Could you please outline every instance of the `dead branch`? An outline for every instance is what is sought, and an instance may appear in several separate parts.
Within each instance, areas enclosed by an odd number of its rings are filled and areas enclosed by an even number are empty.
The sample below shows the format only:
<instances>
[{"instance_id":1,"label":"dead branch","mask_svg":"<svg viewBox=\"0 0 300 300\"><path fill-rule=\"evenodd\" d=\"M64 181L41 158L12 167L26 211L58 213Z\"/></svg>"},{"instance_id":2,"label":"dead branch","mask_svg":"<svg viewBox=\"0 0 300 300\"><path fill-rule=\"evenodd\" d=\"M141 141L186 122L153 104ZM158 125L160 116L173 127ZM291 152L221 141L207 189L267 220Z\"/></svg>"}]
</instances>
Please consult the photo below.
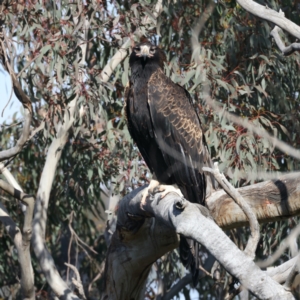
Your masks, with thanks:
<instances>
[{"instance_id":1,"label":"dead branch","mask_svg":"<svg viewBox=\"0 0 300 300\"><path fill-rule=\"evenodd\" d=\"M67 263L64 264L69 268L72 269L74 273L76 276L76 278L73 277L72 280L72 282L77 289L82 299L86 299L86 297L84 291L82 282L80 276L79 272L76 267L71 264Z\"/></svg>"}]
</instances>

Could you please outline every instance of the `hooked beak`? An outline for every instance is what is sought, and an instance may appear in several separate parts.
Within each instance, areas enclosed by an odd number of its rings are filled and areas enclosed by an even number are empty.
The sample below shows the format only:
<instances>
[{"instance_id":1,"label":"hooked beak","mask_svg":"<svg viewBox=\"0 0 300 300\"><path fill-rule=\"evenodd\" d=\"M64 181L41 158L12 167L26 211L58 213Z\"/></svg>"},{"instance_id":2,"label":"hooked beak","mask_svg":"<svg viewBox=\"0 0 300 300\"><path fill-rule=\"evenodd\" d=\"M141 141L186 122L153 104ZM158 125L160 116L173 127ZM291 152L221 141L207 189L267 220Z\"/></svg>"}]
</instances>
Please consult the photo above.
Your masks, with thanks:
<instances>
[{"instance_id":1,"label":"hooked beak","mask_svg":"<svg viewBox=\"0 0 300 300\"><path fill-rule=\"evenodd\" d=\"M145 61L147 57L151 57L153 55L150 55L150 47L147 45L142 45L141 48L139 56L141 57L141 55L144 59Z\"/></svg>"},{"instance_id":2,"label":"hooked beak","mask_svg":"<svg viewBox=\"0 0 300 300\"><path fill-rule=\"evenodd\" d=\"M148 46L146 45L142 46L141 47L141 57L142 55L145 61L146 59L149 55L150 54L149 50L150 50Z\"/></svg>"}]
</instances>

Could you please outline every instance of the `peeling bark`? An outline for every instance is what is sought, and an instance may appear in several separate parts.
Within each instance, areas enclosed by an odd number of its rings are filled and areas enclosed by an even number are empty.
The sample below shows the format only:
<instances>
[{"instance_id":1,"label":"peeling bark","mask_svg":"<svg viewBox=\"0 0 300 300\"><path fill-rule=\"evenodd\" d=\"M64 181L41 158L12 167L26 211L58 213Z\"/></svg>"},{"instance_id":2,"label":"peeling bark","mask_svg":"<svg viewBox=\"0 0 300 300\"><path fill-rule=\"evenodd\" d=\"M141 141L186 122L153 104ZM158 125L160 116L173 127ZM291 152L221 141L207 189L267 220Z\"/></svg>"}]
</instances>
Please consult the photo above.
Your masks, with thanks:
<instances>
[{"instance_id":1,"label":"peeling bark","mask_svg":"<svg viewBox=\"0 0 300 300\"><path fill-rule=\"evenodd\" d=\"M300 214L300 192L299 171L282 176L275 180L271 180L237 189L240 194L244 197L256 215L259 223L272 222L279 220L286 219ZM226 229L234 228L248 225L248 221L245 215L236 203L223 190L213 193L206 201L207 206L215 221L221 228Z\"/></svg>"}]
</instances>

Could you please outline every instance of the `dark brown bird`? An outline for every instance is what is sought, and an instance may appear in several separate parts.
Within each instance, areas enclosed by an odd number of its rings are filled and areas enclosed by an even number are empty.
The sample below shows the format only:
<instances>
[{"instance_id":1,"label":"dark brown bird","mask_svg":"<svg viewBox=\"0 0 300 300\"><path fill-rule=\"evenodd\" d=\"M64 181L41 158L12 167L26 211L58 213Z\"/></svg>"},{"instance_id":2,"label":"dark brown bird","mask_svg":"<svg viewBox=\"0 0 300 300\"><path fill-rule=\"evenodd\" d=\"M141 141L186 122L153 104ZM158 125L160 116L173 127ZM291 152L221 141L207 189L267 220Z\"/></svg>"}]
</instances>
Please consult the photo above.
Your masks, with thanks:
<instances>
[{"instance_id":1,"label":"dark brown bird","mask_svg":"<svg viewBox=\"0 0 300 300\"><path fill-rule=\"evenodd\" d=\"M125 92L125 111L127 118L129 131L150 170L159 183L170 185L176 184L186 199L194 203L204 204L205 199L214 184L213 178L205 175L201 168L205 166L211 167L212 163L202 130L200 120L193 106L191 97L187 90L175 83L165 75L163 69L166 58L164 52L156 46L148 42L139 44L134 47L130 57L131 77ZM198 256L198 244L181 237L180 242L180 256L182 263L186 266L190 266L195 286L198 280L199 265Z\"/></svg>"}]
</instances>

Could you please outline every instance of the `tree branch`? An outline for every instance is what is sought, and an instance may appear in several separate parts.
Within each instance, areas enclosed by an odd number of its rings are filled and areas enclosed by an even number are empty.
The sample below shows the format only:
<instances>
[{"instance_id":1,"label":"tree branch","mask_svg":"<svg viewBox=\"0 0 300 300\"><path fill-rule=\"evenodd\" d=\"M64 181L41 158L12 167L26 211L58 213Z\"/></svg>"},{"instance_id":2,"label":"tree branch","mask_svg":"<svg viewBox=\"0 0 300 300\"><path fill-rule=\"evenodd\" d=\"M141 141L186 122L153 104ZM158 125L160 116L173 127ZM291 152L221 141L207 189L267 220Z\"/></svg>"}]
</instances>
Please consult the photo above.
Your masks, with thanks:
<instances>
[{"instance_id":1,"label":"tree branch","mask_svg":"<svg viewBox=\"0 0 300 300\"><path fill-rule=\"evenodd\" d=\"M243 197L250 206L257 218L259 223L272 222L300 214L300 201L299 203L300 192L299 171L281 176L277 179L267 181L236 189ZM221 190L213 193L206 200L206 204L211 214L215 221L221 228L226 229L234 228L248 225L248 221L244 213L225 191Z\"/></svg>"},{"instance_id":2,"label":"tree branch","mask_svg":"<svg viewBox=\"0 0 300 300\"><path fill-rule=\"evenodd\" d=\"M273 278L271 279L278 281L276 282L281 283L285 282L292 269L297 261L298 257L294 257L288 261L278 266L269 268L265 271L268 275L269 276Z\"/></svg>"},{"instance_id":3,"label":"tree branch","mask_svg":"<svg viewBox=\"0 0 300 300\"><path fill-rule=\"evenodd\" d=\"M52 185L58 162L61 156L61 153L67 141L69 134L69 130L74 122L74 115L78 97L78 95L76 95L75 99L71 101L66 109L64 116L64 121L60 125L57 135L53 140L49 148L40 181L36 199L35 214L33 222L33 232L32 245L42 271L46 278L48 283L55 294L62 299L79 299L72 292L64 281L60 276L56 268L52 257L45 245L44 240L46 228L48 204Z\"/></svg>"},{"instance_id":4,"label":"tree branch","mask_svg":"<svg viewBox=\"0 0 300 300\"><path fill-rule=\"evenodd\" d=\"M254 133L270 141L273 145L275 147L279 149L283 152L299 160L300 160L300 151L294 148L282 141L275 137L271 135L264 129L257 127L253 126L247 119L243 119L223 110L210 96L208 92L205 97L205 101L217 112L221 113L223 117L232 122L240 125L247 129L248 133Z\"/></svg>"},{"instance_id":5,"label":"tree branch","mask_svg":"<svg viewBox=\"0 0 300 300\"><path fill-rule=\"evenodd\" d=\"M217 181L239 206L243 211L248 219L250 224L251 234L246 246L244 252L248 255L253 259L255 258L255 253L260 237L260 230L259 232L260 227L257 219L249 204L247 203L241 195L228 181L224 175L220 173L216 162L214 165L214 169L204 167L203 170L212 173Z\"/></svg>"},{"instance_id":6,"label":"tree branch","mask_svg":"<svg viewBox=\"0 0 300 300\"><path fill-rule=\"evenodd\" d=\"M6 229L10 236L17 250L21 273L21 288L23 299L31 300L35 299L34 280L34 275L32 266L31 261L30 248L30 244L32 233L32 223L34 204L34 198L16 189L12 186L4 181L0 179L0 188L23 203L27 205L27 209L25 213L25 217L23 231L23 236L20 230L16 225L14 221L10 218L4 206L0 202L0 221L4 224Z\"/></svg>"},{"instance_id":7,"label":"tree branch","mask_svg":"<svg viewBox=\"0 0 300 300\"><path fill-rule=\"evenodd\" d=\"M254 1L250 0L237 0L238 4L244 8L247 11L260 18L271 22L280 27L284 30L288 32L295 37L299 39L300 39L300 27L288 19L287 19L279 12L277 12L267 6L263 6Z\"/></svg>"},{"instance_id":8,"label":"tree branch","mask_svg":"<svg viewBox=\"0 0 300 300\"><path fill-rule=\"evenodd\" d=\"M279 35L279 31L282 30L277 26L276 25L272 31L271 31L270 35L273 36L274 39L279 49L281 50L282 54L286 56L291 54L296 51L299 51L300 49L300 43L294 43L286 47L285 46L281 39ZM279 13L282 17L284 17L284 13L280 8Z\"/></svg>"},{"instance_id":9,"label":"tree branch","mask_svg":"<svg viewBox=\"0 0 300 300\"><path fill-rule=\"evenodd\" d=\"M296 51L299 51L300 49L300 43L292 43L291 45L287 46L285 46L281 39L279 35L279 31L282 30L277 26L275 26L273 30L272 30L270 34L274 39L278 47L284 56L288 56L289 55Z\"/></svg>"},{"instance_id":10,"label":"tree branch","mask_svg":"<svg viewBox=\"0 0 300 300\"><path fill-rule=\"evenodd\" d=\"M159 193L150 196L142 210L140 206L142 195L141 188L138 194L136 190L121 200L118 215L118 222L117 229L113 236L107 259L106 270L106 288L103 299L109 294L111 299L118 299L121 292L123 298L129 299L141 297L147 276L152 262L161 256L161 252L166 252L177 246L178 242L177 234L183 235L196 241L205 246L210 253L223 265L228 272L240 280L241 284L247 288L255 295L261 298L279 299L294 299L292 295L285 291L283 287L273 280L264 272L260 270L250 258L241 251L237 247L213 221L210 217L205 207L189 202L173 193L168 194L162 200ZM122 290L112 283L117 281ZM152 244L156 244L155 251L153 248Z\"/></svg>"},{"instance_id":11,"label":"tree branch","mask_svg":"<svg viewBox=\"0 0 300 300\"><path fill-rule=\"evenodd\" d=\"M22 150L24 145L28 139L30 132L30 126L32 118L32 113L28 110L30 109L25 108L24 113L24 117L25 117L22 133L15 146L14 147L0 152L0 162L10 158L16 155Z\"/></svg>"}]
</instances>

